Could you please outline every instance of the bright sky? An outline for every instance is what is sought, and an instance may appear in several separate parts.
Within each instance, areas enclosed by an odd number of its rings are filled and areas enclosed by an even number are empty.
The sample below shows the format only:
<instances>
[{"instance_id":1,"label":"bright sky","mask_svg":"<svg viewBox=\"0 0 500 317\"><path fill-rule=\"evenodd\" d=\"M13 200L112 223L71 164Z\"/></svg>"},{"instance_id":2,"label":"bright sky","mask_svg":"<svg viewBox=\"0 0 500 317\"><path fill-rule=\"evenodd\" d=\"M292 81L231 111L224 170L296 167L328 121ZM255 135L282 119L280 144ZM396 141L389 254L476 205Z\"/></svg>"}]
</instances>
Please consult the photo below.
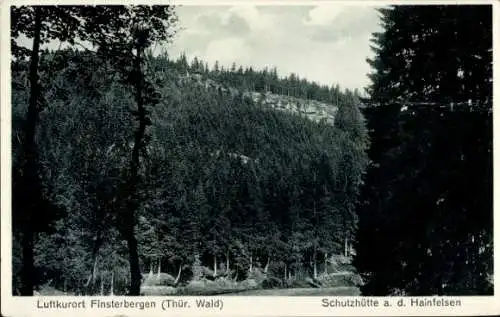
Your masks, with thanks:
<instances>
[{"instance_id":1,"label":"bright sky","mask_svg":"<svg viewBox=\"0 0 500 317\"><path fill-rule=\"evenodd\" d=\"M189 59L196 56L212 65L218 60L222 65L229 66L234 62L238 65L251 66L259 68L276 66L280 75L285 75L294 72L307 79L330 85L339 83L342 88L361 89L370 83L367 77L370 68L365 59L373 56L370 47L371 33L381 30L379 23L379 17L374 7L364 6L350 6L343 4L326 3L318 6L293 5L281 6L252 6L246 5L224 6L185 6L177 8L181 30L168 49L169 55L177 56L184 51Z\"/></svg>"},{"instance_id":2,"label":"bright sky","mask_svg":"<svg viewBox=\"0 0 500 317\"><path fill-rule=\"evenodd\" d=\"M196 55L212 67L217 59L221 65L229 67L234 61L237 65L250 66L259 69L266 67L276 67L280 76L296 73L302 78L328 85L340 84L341 88L360 89L361 93L369 83L367 74L371 70L365 59L373 56L370 46L371 33L381 31L379 16L375 8L364 5L348 5L331 2L315 6L307 5L274 5L256 6L241 4L232 6L188 5L176 7L181 29L167 49L169 56L176 57L184 52L190 61ZM31 46L29 39L20 39L23 45ZM59 43L50 43L46 46L57 48ZM156 47L156 52L160 51L162 47Z\"/></svg>"}]
</instances>

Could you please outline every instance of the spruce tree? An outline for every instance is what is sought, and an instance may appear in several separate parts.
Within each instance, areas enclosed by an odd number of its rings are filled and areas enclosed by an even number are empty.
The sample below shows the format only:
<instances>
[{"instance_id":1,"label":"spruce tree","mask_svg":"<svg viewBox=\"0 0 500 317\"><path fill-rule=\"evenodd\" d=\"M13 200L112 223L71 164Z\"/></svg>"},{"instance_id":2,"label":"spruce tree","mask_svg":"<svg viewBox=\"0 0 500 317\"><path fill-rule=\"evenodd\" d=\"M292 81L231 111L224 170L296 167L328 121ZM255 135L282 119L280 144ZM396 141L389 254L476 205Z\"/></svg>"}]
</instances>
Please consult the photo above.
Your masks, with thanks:
<instances>
[{"instance_id":1,"label":"spruce tree","mask_svg":"<svg viewBox=\"0 0 500 317\"><path fill-rule=\"evenodd\" d=\"M491 186L492 176L491 83L492 7L487 5L467 6L451 6L396 6L380 10L384 31L374 34L375 59L369 61L372 67L369 107L365 110L371 142L369 156L372 163L368 171L359 210L360 219L357 237L355 265L365 278L363 293L369 295L383 295L403 293L415 295L489 294L492 290L485 277L491 273L491 258L486 255L491 250L492 214ZM483 175L481 181L474 175Z\"/></svg>"}]
</instances>

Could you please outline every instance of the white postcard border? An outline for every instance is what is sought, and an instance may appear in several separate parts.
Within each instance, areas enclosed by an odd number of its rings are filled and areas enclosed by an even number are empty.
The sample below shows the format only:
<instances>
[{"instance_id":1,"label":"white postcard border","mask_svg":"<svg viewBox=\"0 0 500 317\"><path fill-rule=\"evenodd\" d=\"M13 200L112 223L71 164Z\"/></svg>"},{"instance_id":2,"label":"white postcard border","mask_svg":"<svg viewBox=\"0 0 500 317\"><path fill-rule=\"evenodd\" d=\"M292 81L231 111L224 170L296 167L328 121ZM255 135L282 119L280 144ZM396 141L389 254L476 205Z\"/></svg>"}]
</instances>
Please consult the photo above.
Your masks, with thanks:
<instances>
[{"instance_id":1,"label":"white postcard border","mask_svg":"<svg viewBox=\"0 0 500 317\"><path fill-rule=\"evenodd\" d=\"M494 296L422 297L297 297L275 296L242 297L224 296L202 297L191 296L185 297L59 297L13 297L11 278L11 222L10 204L11 200L10 177L11 156L10 141L11 116L10 107L10 34L9 5L50 4L147 4L212 5L315 5L329 3L368 6L381 6L395 4L487 4L493 5L493 101L494 136L500 135L500 128L497 123L500 119L498 111L500 92L497 82L500 78L499 63L499 49L500 3L496 1L389 1L358 0L354 1L314 1L292 0L284 1L262 0L225 0L203 1L199 0L165 1L98 0L90 1L62 0L56 1L0 0L0 85L0 108L1 128L0 132L1 156L1 260L1 313L5 316L163 316L334 316L378 316L397 315L420 316L441 315L445 316L494 315L500 314L500 296L498 292L500 264L498 257L500 249L498 236L494 236ZM90 308L92 300L111 301L128 301L138 303L151 301L156 303L156 309L112 309ZM353 301L363 299L379 302L380 307L325 307L323 300ZM40 301L79 302L83 301L86 308L38 308ZM460 301L461 306L411 306L411 299L436 301L443 299ZM223 304L222 309L196 309L196 300L209 299L221 300ZM168 300L187 300L192 307L188 309L172 308L163 311L162 305ZM498 169L499 158L496 152L500 145L498 138L494 137L494 181L500 181ZM498 197L500 197L500 187L494 186L494 211L499 210ZM500 219L498 213L494 213L494 232L499 231ZM406 306L397 306L402 301ZM384 306L386 300L390 307Z\"/></svg>"}]
</instances>

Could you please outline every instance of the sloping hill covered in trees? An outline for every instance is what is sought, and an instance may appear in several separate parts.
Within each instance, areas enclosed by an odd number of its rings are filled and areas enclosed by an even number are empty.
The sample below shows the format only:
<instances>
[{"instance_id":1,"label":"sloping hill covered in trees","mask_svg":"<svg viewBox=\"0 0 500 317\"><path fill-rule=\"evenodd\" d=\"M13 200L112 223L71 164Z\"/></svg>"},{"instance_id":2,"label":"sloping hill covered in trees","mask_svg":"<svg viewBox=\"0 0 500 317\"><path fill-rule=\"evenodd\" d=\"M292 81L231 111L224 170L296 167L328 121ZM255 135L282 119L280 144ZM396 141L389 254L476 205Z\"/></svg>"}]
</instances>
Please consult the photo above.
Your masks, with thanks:
<instances>
[{"instance_id":1,"label":"sloping hill covered in trees","mask_svg":"<svg viewBox=\"0 0 500 317\"><path fill-rule=\"evenodd\" d=\"M261 92L237 89L232 86L228 86L217 82L198 73L192 74L188 72L186 75L179 78L179 85L196 85L202 87L206 90L211 90L216 89L234 96L240 94L253 100L254 103L259 103L275 109L297 114L317 122L324 121L333 125L337 108L336 104L341 101L336 99L335 104L327 103L313 99L307 99L286 95L277 94L270 91L263 91Z\"/></svg>"},{"instance_id":2,"label":"sloping hill covered in trees","mask_svg":"<svg viewBox=\"0 0 500 317\"><path fill-rule=\"evenodd\" d=\"M317 120L292 111L281 111L267 105L271 99L292 100L293 96L276 97L278 91L252 98L255 93L227 80L215 81L210 73L203 75L201 82L214 81L216 87L205 87L190 80L182 80L184 73L178 70L164 57L148 56L146 75L155 85L153 92L160 102L150 112L151 122L146 131L146 144L141 154L136 233L141 270L146 287L149 275L160 272L160 284L181 287L203 287L219 276L230 287L258 288L267 287L355 285L354 277L332 278L332 270L352 270L349 264L332 256L345 253L352 240L357 221L354 210L362 175L367 163L365 152L368 142L356 95L349 92L336 94L335 119ZM43 190L48 201L66 214L53 224L53 231L39 234L36 242L35 261L39 286L49 284L57 289L80 294L125 294L129 282L127 248L119 229L122 220L117 208L126 179L125 174L134 137L134 96L120 81L111 63L96 53L67 50L43 55L40 72L45 107L41 114L37 136ZM14 166L19 159L16 155L20 140L18 132L23 122L27 93L24 77L26 67L21 63L13 63L13 139ZM20 255L14 238L14 261L20 261ZM326 104L306 99L313 93L302 99L311 104ZM18 282L14 271L14 291Z\"/></svg>"}]
</instances>

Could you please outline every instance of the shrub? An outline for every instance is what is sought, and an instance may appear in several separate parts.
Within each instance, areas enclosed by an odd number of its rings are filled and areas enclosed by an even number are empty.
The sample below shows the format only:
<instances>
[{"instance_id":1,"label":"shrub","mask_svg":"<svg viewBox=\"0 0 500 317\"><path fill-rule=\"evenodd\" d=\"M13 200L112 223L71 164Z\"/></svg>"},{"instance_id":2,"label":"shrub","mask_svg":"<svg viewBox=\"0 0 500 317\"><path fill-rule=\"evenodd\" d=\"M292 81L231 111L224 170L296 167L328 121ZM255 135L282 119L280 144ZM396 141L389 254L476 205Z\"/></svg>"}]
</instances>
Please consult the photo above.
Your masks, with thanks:
<instances>
[{"instance_id":1,"label":"shrub","mask_svg":"<svg viewBox=\"0 0 500 317\"><path fill-rule=\"evenodd\" d=\"M328 287L351 286L360 286L362 283L361 277L357 274L350 272L346 272L346 274L340 274L336 273L324 274L319 275L317 281L324 287Z\"/></svg>"},{"instance_id":2,"label":"shrub","mask_svg":"<svg viewBox=\"0 0 500 317\"><path fill-rule=\"evenodd\" d=\"M154 274L152 276L146 275L144 279L143 285L148 286L174 286L175 282L175 278L169 274L165 273L160 273L160 275Z\"/></svg>"},{"instance_id":3,"label":"shrub","mask_svg":"<svg viewBox=\"0 0 500 317\"><path fill-rule=\"evenodd\" d=\"M308 277L303 281L307 283L308 287L314 287L318 288L323 287L322 282L320 280L311 278L312 277Z\"/></svg>"},{"instance_id":4,"label":"shrub","mask_svg":"<svg viewBox=\"0 0 500 317\"><path fill-rule=\"evenodd\" d=\"M214 285L219 288L235 288L237 284L236 282L227 277L219 277L214 281Z\"/></svg>"},{"instance_id":5,"label":"shrub","mask_svg":"<svg viewBox=\"0 0 500 317\"><path fill-rule=\"evenodd\" d=\"M262 283L262 287L265 289L270 289L283 287L283 282L278 278L274 276L268 276Z\"/></svg>"},{"instance_id":6,"label":"shrub","mask_svg":"<svg viewBox=\"0 0 500 317\"><path fill-rule=\"evenodd\" d=\"M358 274L352 274L352 275L345 277L347 278L347 282L349 286L355 286L359 287L359 286L363 285L363 281L362 277Z\"/></svg>"},{"instance_id":7,"label":"shrub","mask_svg":"<svg viewBox=\"0 0 500 317\"><path fill-rule=\"evenodd\" d=\"M255 280L258 284L262 283L266 278L266 274L259 268L255 268L250 272L248 274L247 279L251 279Z\"/></svg>"},{"instance_id":8,"label":"shrub","mask_svg":"<svg viewBox=\"0 0 500 317\"><path fill-rule=\"evenodd\" d=\"M333 255L329 258L328 263L328 267L329 273L336 272L348 271L352 271L354 269L352 265L351 266L352 261L352 258L341 255Z\"/></svg>"},{"instance_id":9,"label":"shrub","mask_svg":"<svg viewBox=\"0 0 500 317\"><path fill-rule=\"evenodd\" d=\"M286 286L289 288L309 288L312 286L304 279L293 279L287 281Z\"/></svg>"},{"instance_id":10,"label":"shrub","mask_svg":"<svg viewBox=\"0 0 500 317\"><path fill-rule=\"evenodd\" d=\"M284 268L284 263L280 261L271 261L269 264L268 270L268 274L270 274L274 276L283 276Z\"/></svg>"},{"instance_id":11,"label":"shrub","mask_svg":"<svg viewBox=\"0 0 500 317\"><path fill-rule=\"evenodd\" d=\"M241 288L248 289L255 289L259 288L260 285L259 284L255 279L247 279L240 282L240 284Z\"/></svg>"},{"instance_id":12,"label":"shrub","mask_svg":"<svg viewBox=\"0 0 500 317\"><path fill-rule=\"evenodd\" d=\"M214 273L214 271L207 267L203 266L201 269L202 273L202 277L211 277L209 278L213 277Z\"/></svg>"}]
</instances>

